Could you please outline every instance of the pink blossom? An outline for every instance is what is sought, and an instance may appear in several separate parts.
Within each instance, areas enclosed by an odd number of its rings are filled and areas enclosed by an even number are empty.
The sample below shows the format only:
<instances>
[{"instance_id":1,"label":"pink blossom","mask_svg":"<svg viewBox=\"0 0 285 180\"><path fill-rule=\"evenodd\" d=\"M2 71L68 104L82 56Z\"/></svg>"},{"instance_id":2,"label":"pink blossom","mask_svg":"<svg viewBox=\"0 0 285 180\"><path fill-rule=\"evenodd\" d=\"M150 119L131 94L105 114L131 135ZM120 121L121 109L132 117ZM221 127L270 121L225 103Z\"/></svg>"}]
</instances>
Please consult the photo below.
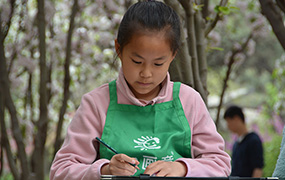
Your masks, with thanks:
<instances>
[{"instance_id":1,"label":"pink blossom","mask_svg":"<svg viewBox=\"0 0 285 180\"><path fill-rule=\"evenodd\" d=\"M110 11L117 11L118 7L117 3L116 5L115 2L112 0L105 0L105 3L107 7Z\"/></svg>"},{"instance_id":2,"label":"pink blossom","mask_svg":"<svg viewBox=\"0 0 285 180\"><path fill-rule=\"evenodd\" d=\"M230 50L229 53L228 51L224 57L224 62L227 66L229 63L230 59L232 55L232 53Z\"/></svg>"},{"instance_id":3,"label":"pink blossom","mask_svg":"<svg viewBox=\"0 0 285 180\"><path fill-rule=\"evenodd\" d=\"M246 50L246 54L249 56L253 55L255 51L256 42L255 41L251 39L248 44Z\"/></svg>"},{"instance_id":4,"label":"pink blossom","mask_svg":"<svg viewBox=\"0 0 285 180\"><path fill-rule=\"evenodd\" d=\"M240 43L236 42L235 42L233 46L234 49L237 50L242 48L240 47L242 47Z\"/></svg>"},{"instance_id":5,"label":"pink blossom","mask_svg":"<svg viewBox=\"0 0 285 180\"><path fill-rule=\"evenodd\" d=\"M118 14L114 14L112 20L112 21L114 24L115 25L120 23L122 18L122 16Z\"/></svg>"},{"instance_id":6,"label":"pink blossom","mask_svg":"<svg viewBox=\"0 0 285 180\"><path fill-rule=\"evenodd\" d=\"M103 47L105 47L109 46L112 40L113 40L113 36L110 32L104 31L106 32L100 32L99 34L100 36L99 43L103 45Z\"/></svg>"},{"instance_id":7,"label":"pink blossom","mask_svg":"<svg viewBox=\"0 0 285 180\"><path fill-rule=\"evenodd\" d=\"M244 63L245 59L246 59L246 55L245 54L241 52L242 53L237 53L234 57L235 61L235 65L238 66L239 66Z\"/></svg>"},{"instance_id":8,"label":"pink blossom","mask_svg":"<svg viewBox=\"0 0 285 180\"><path fill-rule=\"evenodd\" d=\"M99 6L97 3L93 3L91 4L85 8L85 12L89 15L91 16L96 14Z\"/></svg>"},{"instance_id":9,"label":"pink blossom","mask_svg":"<svg viewBox=\"0 0 285 180\"><path fill-rule=\"evenodd\" d=\"M19 55L18 60L18 64L19 66L23 66L23 67L27 68L27 69L30 73L34 72L34 69L35 71L37 65L36 62L31 59L21 55Z\"/></svg>"},{"instance_id":10,"label":"pink blossom","mask_svg":"<svg viewBox=\"0 0 285 180\"><path fill-rule=\"evenodd\" d=\"M56 10L54 6L51 1L45 1L45 19L47 23L51 23L54 16L56 12Z\"/></svg>"},{"instance_id":11,"label":"pink blossom","mask_svg":"<svg viewBox=\"0 0 285 180\"><path fill-rule=\"evenodd\" d=\"M284 122L283 124L281 117L275 114L274 116L273 114L273 119L271 121L273 125L276 132L280 135L282 134L284 126Z\"/></svg>"},{"instance_id":12,"label":"pink blossom","mask_svg":"<svg viewBox=\"0 0 285 180\"><path fill-rule=\"evenodd\" d=\"M208 36L209 39L212 47L213 45L215 47L220 45L221 43L221 38L220 34L215 31L211 31L209 35Z\"/></svg>"},{"instance_id":13,"label":"pink blossom","mask_svg":"<svg viewBox=\"0 0 285 180\"><path fill-rule=\"evenodd\" d=\"M1 13L0 12L1 21L6 22L8 22L11 10L11 8L10 3L6 2L7 3L3 2L5 3L1 3L0 11Z\"/></svg>"},{"instance_id":14,"label":"pink blossom","mask_svg":"<svg viewBox=\"0 0 285 180\"><path fill-rule=\"evenodd\" d=\"M11 86L12 90L14 87L16 89L20 87L23 83L23 79L20 77L10 76Z\"/></svg>"},{"instance_id":15,"label":"pink blossom","mask_svg":"<svg viewBox=\"0 0 285 180\"><path fill-rule=\"evenodd\" d=\"M238 6L241 11L242 12L246 11L248 7L248 2L246 1L237 1L236 4L237 8Z\"/></svg>"},{"instance_id":16,"label":"pink blossom","mask_svg":"<svg viewBox=\"0 0 285 180\"><path fill-rule=\"evenodd\" d=\"M252 123L251 127L252 131L257 132L261 131L260 130L257 124L256 123Z\"/></svg>"}]
</instances>

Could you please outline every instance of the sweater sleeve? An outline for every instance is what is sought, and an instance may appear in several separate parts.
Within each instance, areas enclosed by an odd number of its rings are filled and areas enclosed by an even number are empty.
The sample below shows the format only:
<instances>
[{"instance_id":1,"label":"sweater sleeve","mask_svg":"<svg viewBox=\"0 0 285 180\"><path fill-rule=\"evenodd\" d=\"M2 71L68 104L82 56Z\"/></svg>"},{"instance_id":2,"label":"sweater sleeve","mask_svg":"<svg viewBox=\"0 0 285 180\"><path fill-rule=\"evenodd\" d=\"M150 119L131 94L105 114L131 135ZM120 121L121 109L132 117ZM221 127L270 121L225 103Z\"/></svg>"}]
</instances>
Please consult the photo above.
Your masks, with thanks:
<instances>
[{"instance_id":1,"label":"sweater sleeve","mask_svg":"<svg viewBox=\"0 0 285 180\"><path fill-rule=\"evenodd\" d=\"M97 158L99 147L98 143L93 145L92 141L96 136L101 137L105 120L106 113L109 101L109 95L104 93L104 96L93 93L88 93L83 96L81 103L75 115L68 128L66 137L64 142L62 146L56 155L51 167L50 172L50 180L59 180L88 179L100 179L100 170L103 165L110 162L105 159L100 159L95 161ZM100 103L100 107L95 106ZM107 92L109 90L104 90Z\"/></svg>"},{"instance_id":2,"label":"sweater sleeve","mask_svg":"<svg viewBox=\"0 0 285 180\"><path fill-rule=\"evenodd\" d=\"M190 126L192 136L191 143L191 150L192 158L181 158L177 161L182 161L186 164L188 171L186 176L199 177L222 177L229 176L231 168L230 161L230 157L224 150L224 141L220 134L217 132L216 127L200 95L194 90L186 85L181 85L180 96L181 101L185 114Z\"/></svg>"}]
</instances>

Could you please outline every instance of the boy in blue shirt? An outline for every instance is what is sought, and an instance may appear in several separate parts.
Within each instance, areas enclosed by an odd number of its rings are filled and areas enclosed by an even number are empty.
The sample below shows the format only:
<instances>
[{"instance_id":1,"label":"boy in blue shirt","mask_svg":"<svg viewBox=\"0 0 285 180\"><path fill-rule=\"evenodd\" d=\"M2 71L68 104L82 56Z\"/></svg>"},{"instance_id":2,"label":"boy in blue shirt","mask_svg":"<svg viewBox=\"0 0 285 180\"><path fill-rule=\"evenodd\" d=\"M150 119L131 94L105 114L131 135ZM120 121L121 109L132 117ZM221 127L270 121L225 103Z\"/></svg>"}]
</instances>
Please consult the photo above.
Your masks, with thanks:
<instances>
[{"instance_id":1,"label":"boy in blue shirt","mask_svg":"<svg viewBox=\"0 0 285 180\"><path fill-rule=\"evenodd\" d=\"M250 177L262 177L262 173L263 173L262 169L264 165L263 154L263 150L262 143L258 135L254 132L249 132L246 126L244 114L241 108L237 106L231 106L225 111L224 118L227 123L229 130L238 135L238 140L234 144L232 154L232 169L231 176Z\"/></svg>"}]
</instances>

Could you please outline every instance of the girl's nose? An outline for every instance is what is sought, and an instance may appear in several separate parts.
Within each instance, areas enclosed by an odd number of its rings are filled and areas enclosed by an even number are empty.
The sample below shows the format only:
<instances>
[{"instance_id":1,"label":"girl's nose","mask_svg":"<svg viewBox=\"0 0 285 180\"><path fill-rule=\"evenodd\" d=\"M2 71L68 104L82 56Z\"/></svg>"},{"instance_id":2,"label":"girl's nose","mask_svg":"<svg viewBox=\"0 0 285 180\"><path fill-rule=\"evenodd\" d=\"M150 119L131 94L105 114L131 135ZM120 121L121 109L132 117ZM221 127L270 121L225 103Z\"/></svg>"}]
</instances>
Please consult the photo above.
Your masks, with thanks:
<instances>
[{"instance_id":1,"label":"girl's nose","mask_svg":"<svg viewBox=\"0 0 285 180\"><path fill-rule=\"evenodd\" d=\"M148 78L152 76L151 69L152 68L147 67L143 67L143 68L140 73L140 76L144 78Z\"/></svg>"}]
</instances>

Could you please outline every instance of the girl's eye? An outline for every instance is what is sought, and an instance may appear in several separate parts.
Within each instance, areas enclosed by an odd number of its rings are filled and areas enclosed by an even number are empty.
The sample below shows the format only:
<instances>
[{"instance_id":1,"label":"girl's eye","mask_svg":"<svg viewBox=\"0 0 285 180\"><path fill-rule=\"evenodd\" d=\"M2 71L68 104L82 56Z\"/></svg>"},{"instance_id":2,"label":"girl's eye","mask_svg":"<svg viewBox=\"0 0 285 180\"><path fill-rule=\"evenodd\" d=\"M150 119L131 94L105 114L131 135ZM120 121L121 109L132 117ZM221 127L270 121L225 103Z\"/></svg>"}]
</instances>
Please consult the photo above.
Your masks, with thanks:
<instances>
[{"instance_id":1,"label":"girl's eye","mask_svg":"<svg viewBox=\"0 0 285 180\"><path fill-rule=\"evenodd\" d=\"M140 63L142 62L136 61L132 59L132 61L136 64L142 64Z\"/></svg>"},{"instance_id":2,"label":"girl's eye","mask_svg":"<svg viewBox=\"0 0 285 180\"><path fill-rule=\"evenodd\" d=\"M162 66L164 64L162 63L160 64L156 63L153 65L158 66Z\"/></svg>"}]
</instances>

